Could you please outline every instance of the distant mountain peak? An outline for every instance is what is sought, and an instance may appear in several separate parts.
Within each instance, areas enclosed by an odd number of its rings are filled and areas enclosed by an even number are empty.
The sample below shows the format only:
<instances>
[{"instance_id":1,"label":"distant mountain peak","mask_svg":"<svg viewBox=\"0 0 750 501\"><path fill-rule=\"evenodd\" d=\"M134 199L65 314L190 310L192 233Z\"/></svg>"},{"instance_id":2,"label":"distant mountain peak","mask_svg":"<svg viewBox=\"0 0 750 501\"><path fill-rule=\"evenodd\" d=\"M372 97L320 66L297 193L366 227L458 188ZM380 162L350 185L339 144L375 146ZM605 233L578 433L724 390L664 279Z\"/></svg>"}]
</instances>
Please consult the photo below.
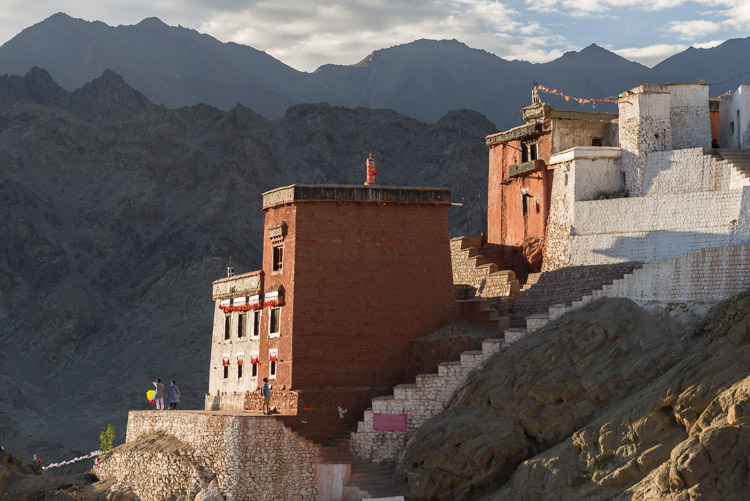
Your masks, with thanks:
<instances>
[{"instance_id":1,"label":"distant mountain peak","mask_svg":"<svg viewBox=\"0 0 750 501\"><path fill-rule=\"evenodd\" d=\"M160 28L164 27L168 27L168 25L156 17L149 17L145 18L137 24L137 26L144 27L156 27Z\"/></svg>"},{"instance_id":2,"label":"distant mountain peak","mask_svg":"<svg viewBox=\"0 0 750 501\"><path fill-rule=\"evenodd\" d=\"M58 12L48 17L46 20L67 20L74 19L74 18L63 12Z\"/></svg>"},{"instance_id":3,"label":"distant mountain peak","mask_svg":"<svg viewBox=\"0 0 750 501\"><path fill-rule=\"evenodd\" d=\"M102 75L71 94L66 107L69 111L86 120L92 122L115 117L133 114L152 102L141 93L129 86L121 76L110 69L104 71Z\"/></svg>"},{"instance_id":4,"label":"distant mountain peak","mask_svg":"<svg viewBox=\"0 0 750 501\"><path fill-rule=\"evenodd\" d=\"M25 77L26 79L38 82L52 82L56 83L50 74L44 69L37 66L33 66L26 74Z\"/></svg>"}]
</instances>

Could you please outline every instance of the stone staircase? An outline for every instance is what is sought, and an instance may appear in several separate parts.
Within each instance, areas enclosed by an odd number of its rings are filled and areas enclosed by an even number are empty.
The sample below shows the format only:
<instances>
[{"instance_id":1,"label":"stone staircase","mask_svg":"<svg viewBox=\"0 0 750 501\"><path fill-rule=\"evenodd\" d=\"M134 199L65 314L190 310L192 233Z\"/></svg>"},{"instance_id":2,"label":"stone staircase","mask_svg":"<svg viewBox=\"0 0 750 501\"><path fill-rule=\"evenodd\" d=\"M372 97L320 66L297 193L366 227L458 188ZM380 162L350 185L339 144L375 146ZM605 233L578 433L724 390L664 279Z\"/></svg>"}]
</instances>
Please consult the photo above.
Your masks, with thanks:
<instances>
[{"instance_id":1,"label":"stone staircase","mask_svg":"<svg viewBox=\"0 0 750 501\"><path fill-rule=\"evenodd\" d=\"M631 272L643 263L631 262L613 264L584 266L569 266L550 271L540 273L533 284L528 287L528 282L524 287L524 291L519 293L514 309L515 314L523 314L527 316L538 313L545 313L551 305L561 303L571 303L613 281Z\"/></svg>"},{"instance_id":2,"label":"stone staircase","mask_svg":"<svg viewBox=\"0 0 750 501\"><path fill-rule=\"evenodd\" d=\"M568 312L579 308L598 298L607 297L626 297L640 302L681 303L679 302L714 304L750 287L750 245L728 246L704 248L697 252L686 252L675 258L666 258L656 263L647 263L635 268L629 273L569 303L562 303L551 305L546 313L538 313L530 316L527 320L527 327L524 332L515 333L513 328L506 332L506 342L511 342L508 338L519 337L538 329Z\"/></svg>"},{"instance_id":3,"label":"stone staircase","mask_svg":"<svg viewBox=\"0 0 750 501\"><path fill-rule=\"evenodd\" d=\"M360 501L367 498L384 498L402 496L406 496L408 491L405 478L398 476L394 466L373 463L356 457L350 454L351 448L350 432L332 438L324 445L320 446L319 466L324 468L328 465L337 466L342 465L340 472L342 487L340 493L336 487L331 497L333 501Z\"/></svg>"},{"instance_id":4,"label":"stone staircase","mask_svg":"<svg viewBox=\"0 0 750 501\"><path fill-rule=\"evenodd\" d=\"M540 328L549 322L551 314L562 305L568 305L628 274L641 267L642 263L629 262L605 265L581 266L566 267L546 272L530 274L526 284L519 292L509 327L503 332L506 343L511 344L527 334Z\"/></svg>"},{"instance_id":5,"label":"stone staircase","mask_svg":"<svg viewBox=\"0 0 750 501\"><path fill-rule=\"evenodd\" d=\"M466 300L480 298L487 299L500 311L511 308L520 287L515 272L505 267L502 260L502 252L498 246L484 246L479 238L458 237L450 240L453 275L453 281L457 300Z\"/></svg>"},{"instance_id":6,"label":"stone staircase","mask_svg":"<svg viewBox=\"0 0 750 501\"><path fill-rule=\"evenodd\" d=\"M351 433L351 443L352 453L361 458L378 463L395 464L413 432L429 419L442 411L448 404L455 391L464 384L469 373L481 365L494 354L504 349L505 341L499 337L483 340L481 350L463 352L459 361L439 363L437 374L419 374L414 384L395 385L393 395L377 397L372 400L372 407L364 412L363 420L358 423L356 431ZM373 419L375 413L388 414L406 414L406 431L373 430Z\"/></svg>"},{"instance_id":7,"label":"stone staircase","mask_svg":"<svg viewBox=\"0 0 750 501\"><path fill-rule=\"evenodd\" d=\"M731 164L746 179L750 180L750 150L746 149L738 149L720 148L707 151L712 156L718 159L723 160Z\"/></svg>"}]
</instances>

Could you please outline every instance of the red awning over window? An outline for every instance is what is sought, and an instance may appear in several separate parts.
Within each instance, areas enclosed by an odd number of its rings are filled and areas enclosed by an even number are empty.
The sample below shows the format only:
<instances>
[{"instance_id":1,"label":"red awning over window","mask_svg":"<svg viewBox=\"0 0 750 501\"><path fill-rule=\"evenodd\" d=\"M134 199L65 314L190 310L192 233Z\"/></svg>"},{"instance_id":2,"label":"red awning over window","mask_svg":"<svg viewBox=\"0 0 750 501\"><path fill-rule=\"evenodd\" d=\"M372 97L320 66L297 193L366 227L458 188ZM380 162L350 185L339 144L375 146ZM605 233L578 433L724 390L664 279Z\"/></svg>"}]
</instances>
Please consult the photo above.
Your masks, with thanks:
<instances>
[{"instance_id":1,"label":"red awning over window","mask_svg":"<svg viewBox=\"0 0 750 501\"><path fill-rule=\"evenodd\" d=\"M274 354L270 355L269 360L271 362L276 362L277 360L277 355L272 355Z\"/></svg>"},{"instance_id":2,"label":"red awning over window","mask_svg":"<svg viewBox=\"0 0 750 501\"><path fill-rule=\"evenodd\" d=\"M259 362L258 357L256 356L251 356L251 364L258 364Z\"/></svg>"},{"instance_id":3,"label":"red awning over window","mask_svg":"<svg viewBox=\"0 0 750 501\"><path fill-rule=\"evenodd\" d=\"M242 356L237 356L237 364L239 365L243 365L244 361L244 357Z\"/></svg>"},{"instance_id":4,"label":"red awning over window","mask_svg":"<svg viewBox=\"0 0 750 501\"><path fill-rule=\"evenodd\" d=\"M230 365L229 360L228 358L223 358L222 363L223 366L228 366Z\"/></svg>"}]
</instances>

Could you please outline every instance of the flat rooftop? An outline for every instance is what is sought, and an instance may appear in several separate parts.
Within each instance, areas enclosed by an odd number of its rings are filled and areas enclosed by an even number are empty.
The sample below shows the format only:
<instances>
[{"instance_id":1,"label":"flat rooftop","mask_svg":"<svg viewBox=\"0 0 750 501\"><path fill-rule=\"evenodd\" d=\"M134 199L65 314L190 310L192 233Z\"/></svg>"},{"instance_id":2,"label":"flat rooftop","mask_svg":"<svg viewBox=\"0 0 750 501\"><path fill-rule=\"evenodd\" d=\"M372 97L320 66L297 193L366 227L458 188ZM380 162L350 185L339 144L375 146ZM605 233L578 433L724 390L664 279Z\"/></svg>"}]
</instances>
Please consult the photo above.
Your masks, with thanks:
<instances>
[{"instance_id":1,"label":"flat rooftop","mask_svg":"<svg viewBox=\"0 0 750 501\"><path fill-rule=\"evenodd\" d=\"M295 184L290 186L282 187L263 193L263 209L289 203L316 202L327 202L387 203L408 204L436 204L449 205L451 202L449 189L436 187L403 187L368 185L317 185Z\"/></svg>"}]
</instances>

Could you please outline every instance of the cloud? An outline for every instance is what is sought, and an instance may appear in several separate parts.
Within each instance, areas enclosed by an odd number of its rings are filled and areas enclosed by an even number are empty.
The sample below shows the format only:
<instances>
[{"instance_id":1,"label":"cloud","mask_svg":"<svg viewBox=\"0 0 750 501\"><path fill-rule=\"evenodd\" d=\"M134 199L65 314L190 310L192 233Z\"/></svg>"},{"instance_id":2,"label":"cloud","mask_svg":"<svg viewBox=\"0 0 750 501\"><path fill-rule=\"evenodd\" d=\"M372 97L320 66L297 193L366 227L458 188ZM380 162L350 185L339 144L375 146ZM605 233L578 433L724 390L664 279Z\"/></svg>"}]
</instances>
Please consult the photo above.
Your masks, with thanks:
<instances>
[{"instance_id":1,"label":"cloud","mask_svg":"<svg viewBox=\"0 0 750 501\"><path fill-rule=\"evenodd\" d=\"M540 23L527 23L519 12L499 1L481 0L415 0L405 3L400 0L383 0L342 2L334 0L321 0L313 4L296 0L290 0L284 3L260 0L230 11L215 11L207 21L196 27L200 31L207 32L223 40L246 44L263 50L297 69L311 71L322 63L353 64L376 49L407 43L419 38L440 39L457 39L472 47L486 50L493 53L532 60L547 60L569 47L556 47L565 43L564 38L550 34Z\"/></svg>"},{"instance_id":2,"label":"cloud","mask_svg":"<svg viewBox=\"0 0 750 501\"><path fill-rule=\"evenodd\" d=\"M652 67L671 56L685 50L690 46L705 49L714 47L722 43L725 40L714 40L706 42L687 44L656 44L643 47L637 47L625 48L613 50L615 53L625 58L639 63L649 67Z\"/></svg>"},{"instance_id":3,"label":"cloud","mask_svg":"<svg viewBox=\"0 0 750 501\"><path fill-rule=\"evenodd\" d=\"M680 39L687 40L694 40L716 32L721 29L721 23L705 20L689 20L687 21L675 21L668 23L667 31L676 34Z\"/></svg>"},{"instance_id":4,"label":"cloud","mask_svg":"<svg viewBox=\"0 0 750 501\"><path fill-rule=\"evenodd\" d=\"M681 44L656 44L644 47L637 47L625 48L614 50L615 53L625 58L639 63L649 67L652 67L667 58L677 53L685 50L688 46Z\"/></svg>"}]
</instances>

